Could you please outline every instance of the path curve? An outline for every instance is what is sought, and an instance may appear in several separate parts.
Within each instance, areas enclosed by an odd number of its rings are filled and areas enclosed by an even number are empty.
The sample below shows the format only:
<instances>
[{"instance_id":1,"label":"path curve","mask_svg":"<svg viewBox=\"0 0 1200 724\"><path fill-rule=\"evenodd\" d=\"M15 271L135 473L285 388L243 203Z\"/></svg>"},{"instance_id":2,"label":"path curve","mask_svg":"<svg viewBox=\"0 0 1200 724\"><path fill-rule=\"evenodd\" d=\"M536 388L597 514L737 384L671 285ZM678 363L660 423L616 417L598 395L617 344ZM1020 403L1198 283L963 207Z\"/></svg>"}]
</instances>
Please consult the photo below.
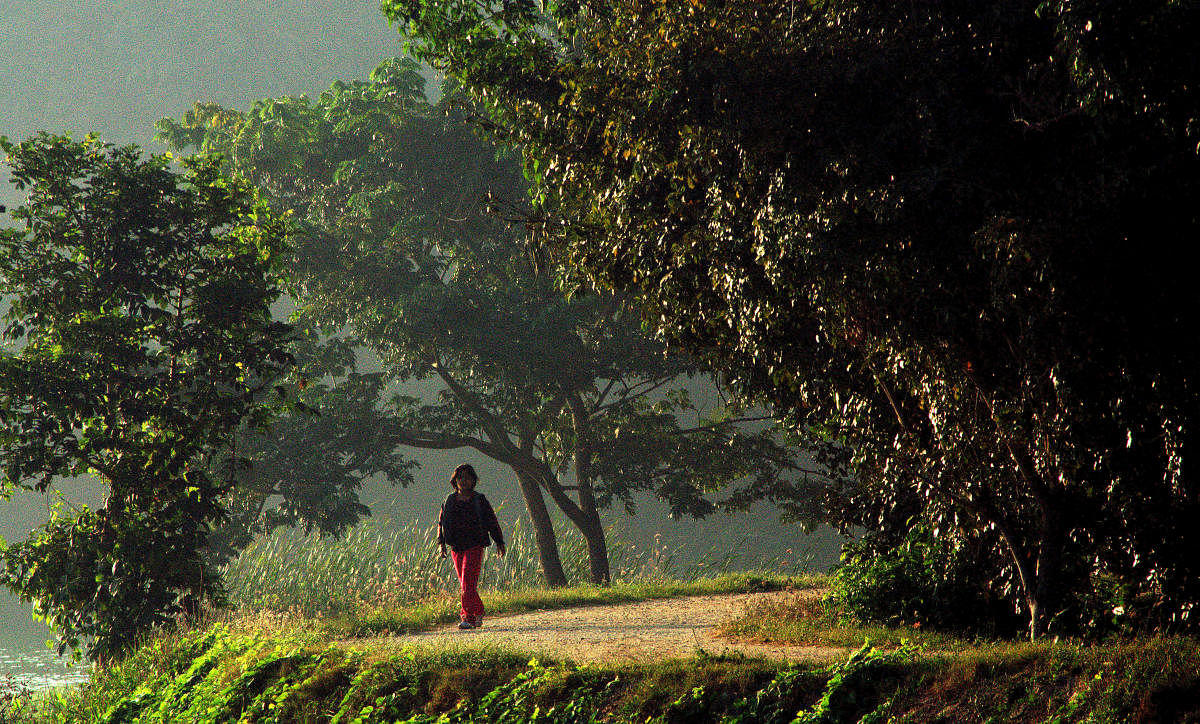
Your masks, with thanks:
<instances>
[{"instance_id":1,"label":"path curve","mask_svg":"<svg viewBox=\"0 0 1200 724\"><path fill-rule=\"evenodd\" d=\"M685 597L621 604L589 606L488 617L481 629L464 631L448 626L427 632L387 637L388 644L441 645L463 643L501 646L581 663L628 663L690 657L701 651L714 655L734 653L788 660L828 661L845 657L850 649L762 644L716 637L712 632L720 623L740 615L748 603L817 596L818 591L804 590Z\"/></svg>"}]
</instances>

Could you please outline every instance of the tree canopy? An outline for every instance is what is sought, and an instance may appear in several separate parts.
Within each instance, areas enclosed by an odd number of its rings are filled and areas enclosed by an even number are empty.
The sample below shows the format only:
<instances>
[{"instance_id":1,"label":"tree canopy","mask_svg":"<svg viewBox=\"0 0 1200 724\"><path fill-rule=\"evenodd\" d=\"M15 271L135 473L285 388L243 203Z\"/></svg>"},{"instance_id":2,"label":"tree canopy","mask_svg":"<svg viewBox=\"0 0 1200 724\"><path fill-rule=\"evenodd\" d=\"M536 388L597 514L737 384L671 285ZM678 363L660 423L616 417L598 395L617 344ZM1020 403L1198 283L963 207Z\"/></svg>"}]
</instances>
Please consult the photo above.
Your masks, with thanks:
<instances>
[{"instance_id":1,"label":"tree canopy","mask_svg":"<svg viewBox=\"0 0 1200 724\"><path fill-rule=\"evenodd\" d=\"M0 293L7 299L0 359L0 494L19 488L47 491L63 478L90 476L104 485L108 496L100 510L57 508L47 525L29 540L0 549L0 581L33 604L59 637L60 650L86 642L94 659L117 654L150 628L196 611L202 598L221 600L221 586L204 559L209 531L222 520L230 479L214 474L212 459L226 453L237 428L267 422L278 378L291 366L289 325L272 320L270 306L280 293L275 265L286 233L283 221L269 212L248 184L223 177L217 158L183 158L177 171L168 156L143 156L136 147L113 147L90 135L82 141L42 134L18 145L0 138L15 185L28 199L11 213L24 226L0 230Z\"/></svg>"},{"instance_id":2,"label":"tree canopy","mask_svg":"<svg viewBox=\"0 0 1200 724\"><path fill-rule=\"evenodd\" d=\"M488 112L488 125L523 152L543 237L569 283L638 292L650 319L672 342L725 364L731 381L757 393L824 451L829 473L842 481L835 509L843 524L864 526L894 540L919 521L939 537L977 549L990 587L1027 609L1033 636L1053 628L1075 630L1120 608L1152 626L1194 626L1190 611L1199 600L1196 482L1188 474L1200 402L1195 385L1197 293L1178 255L1200 232L1195 200L1200 190L1200 62L1191 46L1200 10L1194 3L1026 0L901 3L646 2L627 0L479 3L468 0L387 0L383 6L418 56L455 77Z\"/></svg>"},{"instance_id":3,"label":"tree canopy","mask_svg":"<svg viewBox=\"0 0 1200 724\"><path fill-rule=\"evenodd\" d=\"M338 536L373 512L360 498L360 490L369 480L380 479L404 488L412 483L416 462L403 456L400 434L389 412L380 405L390 382L382 372L359 372L355 352L343 339L321 340L311 333L297 336L292 348L296 362L289 379L295 388L267 430L246 424L238 431L228 455L221 456L213 465L237 484L227 497L227 519L209 536L210 559L218 563L229 559L258 537L281 527L303 527L305 531Z\"/></svg>"},{"instance_id":4,"label":"tree canopy","mask_svg":"<svg viewBox=\"0 0 1200 724\"><path fill-rule=\"evenodd\" d=\"M397 387L387 404L399 443L418 448L473 449L512 468L524 497L549 583L565 583L545 497L587 538L593 581L608 579L607 551L598 511L616 502L632 509L635 493L642 490L667 501L675 513L702 516L714 509L708 495L744 478L765 491L797 469L795 460L769 429L753 433L738 426L735 406L701 415L682 386L701 369L690 358L670 354L642 329L641 319L623 298L609 293L562 294L542 256L528 244L528 228L505 220L524 217L527 186L511 153L475 137L465 119L475 112L452 87L436 105L427 100L414 62L394 60L381 64L366 82L336 83L315 101L305 98L267 99L245 113L201 104L181 120L160 122L160 137L178 149L190 146L223 152L235 170L257 184L275 202L294 209L300 225L289 261L300 319L327 334L342 334L373 351Z\"/></svg>"}]
</instances>

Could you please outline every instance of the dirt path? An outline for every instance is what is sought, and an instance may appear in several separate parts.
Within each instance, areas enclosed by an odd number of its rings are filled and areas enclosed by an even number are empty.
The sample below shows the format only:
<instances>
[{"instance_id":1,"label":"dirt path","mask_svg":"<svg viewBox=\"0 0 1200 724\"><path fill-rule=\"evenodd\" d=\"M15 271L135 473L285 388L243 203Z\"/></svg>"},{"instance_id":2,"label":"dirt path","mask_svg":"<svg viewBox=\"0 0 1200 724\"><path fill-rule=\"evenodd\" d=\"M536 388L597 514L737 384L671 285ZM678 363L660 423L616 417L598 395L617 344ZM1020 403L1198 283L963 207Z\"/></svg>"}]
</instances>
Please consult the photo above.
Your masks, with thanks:
<instances>
[{"instance_id":1,"label":"dirt path","mask_svg":"<svg viewBox=\"0 0 1200 724\"><path fill-rule=\"evenodd\" d=\"M752 601L775 598L818 595L813 591L800 591L701 596L658 600L627 604L594 606L488 617L482 629L462 631L450 626L438 630L389 638L388 642L444 645L458 643L495 644L582 663L597 662L621 663L689 657L701 650L710 654L740 652L748 655L793 660L830 660L846 657L849 649L769 645L733 641L713 636L711 631L720 623L741 614L745 605Z\"/></svg>"}]
</instances>

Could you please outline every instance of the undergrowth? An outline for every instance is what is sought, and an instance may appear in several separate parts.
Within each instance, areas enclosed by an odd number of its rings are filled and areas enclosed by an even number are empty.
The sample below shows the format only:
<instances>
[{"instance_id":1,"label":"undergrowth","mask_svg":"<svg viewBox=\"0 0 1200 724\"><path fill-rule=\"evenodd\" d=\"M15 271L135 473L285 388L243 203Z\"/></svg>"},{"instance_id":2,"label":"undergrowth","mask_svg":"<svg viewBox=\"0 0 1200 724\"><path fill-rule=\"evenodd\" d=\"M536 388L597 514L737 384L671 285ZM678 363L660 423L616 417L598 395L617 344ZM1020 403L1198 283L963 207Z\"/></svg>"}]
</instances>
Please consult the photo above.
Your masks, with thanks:
<instances>
[{"instance_id":1,"label":"undergrowth","mask_svg":"<svg viewBox=\"0 0 1200 724\"><path fill-rule=\"evenodd\" d=\"M855 651L836 663L783 663L738 655L711 656L701 651L691 658L622 666L576 665L567 660L531 660L525 651L468 645L441 649L373 645L369 639L338 644L347 637L425 628L457 618L449 570L427 550L412 551L413 535L366 529L340 547L318 539L276 539L249 551L230 578L240 608L193 627L148 636L127 659L98 668L88 683L65 690L33 691L11 686L0 692L0 721L17 724L171 722L566 722L681 722L772 723L977 721L1046 722L1200 721L1200 643L1184 637L1114 640L1106 643L986 641L921 630L921 626L868 626L852 622L830 599L804 589L752 606L724 627L724 634L792 644L842 647ZM491 614L695 594L824 587L823 577L744 573L679 580L665 552L631 553L613 568L622 575L617 585L540 589L516 540L508 569L489 561L492 577L484 587L486 606ZM283 549L308 561L309 569L283 567L273 575L281 591L269 598L268 572L284 562Z\"/></svg>"},{"instance_id":2,"label":"undergrowth","mask_svg":"<svg viewBox=\"0 0 1200 724\"><path fill-rule=\"evenodd\" d=\"M471 645L440 649L410 647L382 650L339 647L314 635L310 629L266 630L244 624L222 624L150 638L132 657L98 672L90 683L65 693L17 696L0 709L0 720L21 724L171 722L444 722L690 722L823 724L896 721L1112 722L1191 721L1200 715L1200 654L1194 641L1174 637L1088 646L1048 642L978 650L956 655L933 654L909 642L891 650L865 645L836 663L781 663L738 655L711 656L701 652L691 658L621 666L579 665L560 660L531 660L520 651Z\"/></svg>"},{"instance_id":3,"label":"undergrowth","mask_svg":"<svg viewBox=\"0 0 1200 724\"><path fill-rule=\"evenodd\" d=\"M326 721L341 724L375 722L663 722L696 721L697 715L717 722L791 722L798 711L855 711L842 682L876 654L868 653L827 671L807 665L780 666L759 658L699 656L692 660L617 667L579 666L566 661L533 661L517 652L493 648L465 647L438 650L409 647L388 655L372 656L361 650L343 649L293 634L273 634L221 624L147 642L135 655L103 672L71 695L26 700L8 708L7 722L92 722L111 724L142 722L281 722Z\"/></svg>"},{"instance_id":4,"label":"undergrowth","mask_svg":"<svg viewBox=\"0 0 1200 724\"><path fill-rule=\"evenodd\" d=\"M972 721L1037 722L1112 722L1193 721L1200 717L1200 648L1194 640L1177 637L1092 644L1054 642L985 644L950 654L906 641L895 647L862 646L841 661L786 664L748 656L697 654L691 658L618 666L573 664L568 660L531 660L524 651L469 644L445 648L346 646L333 644L318 628L281 618L259 617L152 636L125 660L99 670L89 683L63 692L26 692L0 704L0 720L17 724L83 722L411 722L669 722L788 723Z\"/></svg>"},{"instance_id":5,"label":"undergrowth","mask_svg":"<svg viewBox=\"0 0 1200 724\"><path fill-rule=\"evenodd\" d=\"M419 630L458 620L457 581L451 565L438 555L434 528L413 524L391 528L369 524L357 526L340 540L283 530L256 541L222 571L232 609L226 618L269 615L310 622L329 638L357 637ZM627 602L674 596L740 592L778 588L790 580L797 585L814 585L821 577L796 573L805 561L770 561L771 573L728 572L732 560L711 550L695 565L683 570L676 563L675 551L660 544L642 548L623 540L619 530L608 530L612 584L607 586L582 584L550 590L543 586L539 559L531 531L518 520L510 534L505 558L488 553L479 590L489 615L549 608ZM585 540L569 528L559 534L562 561L572 581L586 580L588 565Z\"/></svg>"}]
</instances>

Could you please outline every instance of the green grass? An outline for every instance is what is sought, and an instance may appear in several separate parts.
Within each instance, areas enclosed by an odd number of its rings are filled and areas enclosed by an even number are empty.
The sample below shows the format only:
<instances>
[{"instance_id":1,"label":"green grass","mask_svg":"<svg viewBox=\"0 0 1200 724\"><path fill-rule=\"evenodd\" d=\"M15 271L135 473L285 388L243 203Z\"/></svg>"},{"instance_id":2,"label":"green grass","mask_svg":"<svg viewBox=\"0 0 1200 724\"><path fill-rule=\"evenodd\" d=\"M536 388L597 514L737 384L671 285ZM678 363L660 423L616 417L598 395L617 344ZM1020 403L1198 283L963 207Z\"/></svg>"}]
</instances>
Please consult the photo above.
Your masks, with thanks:
<instances>
[{"instance_id":1,"label":"green grass","mask_svg":"<svg viewBox=\"0 0 1200 724\"><path fill-rule=\"evenodd\" d=\"M364 527L343 542L277 535L256 545L229 569L235 610L219 612L203 624L148 636L130 657L98 670L84 686L42 692L0 691L0 721L17 723L171 721L433 721L443 714L459 720L616 721L620 722L731 721L822 721L990 721L1035 722L1200 720L1200 642L1178 636L1102 643L975 641L913 628L849 625L812 590L826 586L824 577L743 572L698 575L722 566L676 572L669 551L624 549L612 568L620 574L615 585L541 589L532 544L515 530L506 567L491 559L483 593L490 614L637 601L665 597L786 589L797 594L751 607L724 628L726 634L762 640L858 649L866 638L875 644L838 663L783 663L739 655L707 656L629 665L575 665L548 657L531 663L528 650L466 642L436 648L370 641L372 635L425 628L453 621L458 616L453 573L436 555L426 530ZM564 560L578 578L587 567L581 547L567 538Z\"/></svg>"},{"instance_id":2,"label":"green grass","mask_svg":"<svg viewBox=\"0 0 1200 724\"><path fill-rule=\"evenodd\" d=\"M721 634L751 640L807 646L856 647L868 642L881 651L917 649L919 655L907 658L888 697L888 715L898 722L955 721L1102 722L1200 720L1200 640L1184 636L1143 637L1096 642L1050 639L1033 642L1022 640L978 640L917 628L854 624L819 596L798 596L791 600L757 603L720 627Z\"/></svg>"},{"instance_id":3,"label":"green grass","mask_svg":"<svg viewBox=\"0 0 1200 724\"><path fill-rule=\"evenodd\" d=\"M752 694L775 676L779 668L763 660L711 659L614 668L573 666L551 660L531 661L527 653L497 647L409 648L396 652L348 651L293 634L222 625L214 628L178 632L149 641L133 656L97 674L92 683L61 695L41 694L0 710L0 720L15 724L150 721L387 721L459 711L465 721L486 720L526 721L539 710L547 721L586 721L585 714L601 713L625 721L646 721L641 712L653 713L705 686ZM546 717L555 707L564 718Z\"/></svg>"},{"instance_id":4,"label":"green grass","mask_svg":"<svg viewBox=\"0 0 1200 724\"><path fill-rule=\"evenodd\" d=\"M890 652L865 648L836 664L800 663L788 665L753 657L697 655L689 658L633 664L577 666L548 658L535 661L519 649L466 643L448 647L337 646L310 627L284 625L279 617L263 617L151 636L132 657L99 671L89 684L69 691L28 695L0 707L0 719L18 724L119 721L350 721L431 721L448 712L462 721L501 720L586 721L654 722L691 721L792 721L798 711L802 721L859 721L864 715L895 722L957 721L1054 722L1192 721L1200 714L1200 648L1194 640L1168 637L1090 645L1061 642L993 644L938 656L907 647Z\"/></svg>"},{"instance_id":5,"label":"green grass","mask_svg":"<svg viewBox=\"0 0 1200 724\"><path fill-rule=\"evenodd\" d=\"M1200 646L1194 639L1166 637L1085 644L1078 642L957 642L927 638L925 645L863 650L837 664L799 663L790 666L760 658L698 654L690 658L625 665L576 666L547 657L531 664L527 650L468 642L445 647L384 646L369 642L342 644L322 621L272 611L150 636L131 657L98 671L89 684L66 691L22 695L0 704L0 720L17 722L185 721L326 721L341 714L342 720L391 721L411 717L432 722L440 713L455 712L465 720L527 720L537 711L548 721L586 721L594 713L602 721L634 722L791 720L800 711L803 721L857 721L866 714L897 722L954 721L1056 722L1193 720L1200 715ZM512 610L639 600L649 597L739 591L784 585L785 581L751 574L732 574L696 581L502 592L491 603ZM764 617L774 609L750 608L750 616ZM893 639L909 638L908 631L892 630ZM851 633L824 633L825 642ZM820 578L791 583L821 584Z\"/></svg>"},{"instance_id":6,"label":"green grass","mask_svg":"<svg viewBox=\"0 0 1200 724\"><path fill-rule=\"evenodd\" d=\"M787 587L803 587L816 585L823 579L819 576L807 575L788 577L766 572L738 572L721 574L714 577L683 581L666 580L620 583L604 586L585 584L555 589L533 588L482 591L481 596L489 615L504 614L592 605L615 604L675 597L777 590ZM459 620L459 605L454 593L440 595L406 606L364 606L350 612L322 618L319 626L326 634L335 637L359 637L422 630Z\"/></svg>"},{"instance_id":7,"label":"green grass","mask_svg":"<svg viewBox=\"0 0 1200 724\"><path fill-rule=\"evenodd\" d=\"M229 687L254 659L281 659L301 651L319 657L337 640L428 628L457 619L457 583L449 563L438 556L432 529L413 525L397 528L359 526L340 540L282 532L257 541L223 571L233 608L211 613L205 627L150 636L126 661L97 670L89 683L66 692L14 693L8 697L8 720L97 721L117 702L151 681L161 688L185 672L205 631L221 629L229 642L220 657L230 673L217 682ZM686 571L676 569L674 553L661 545L640 550L610 531L612 586L579 585L554 589L542 588L540 568L530 532L518 524L509 537L508 555L503 559L489 556L481 589L489 615L680 596L743 592L814 583L815 577L782 575L788 566L777 563L771 573L723 571L731 559L714 552ZM578 581L587 575L586 549L581 538L568 530L560 533L562 559L569 576ZM523 666L528 656L504 651L467 653L462 664L512 673L515 660ZM457 689L448 682L437 696L448 700ZM452 659L453 653L442 652L439 667ZM331 672L328 685L339 685Z\"/></svg>"},{"instance_id":8,"label":"green grass","mask_svg":"<svg viewBox=\"0 0 1200 724\"><path fill-rule=\"evenodd\" d=\"M1200 641L1179 635L1097 643L1084 643L1075 641L993 642L949 654L928 657L919 662L895 694L894 710L905 714L895 719L899 722L925 722L937 715L947 720L1055 722L1200 721Z\"/></svg>"},{"instance_id":9,"label":"green grass","mask_svg":"<svg viewBox=\"0 0 1200 724\"><path fill-rule=\"evenodd\" d=\"M421 630L458 619L458 585L451 565L438 554L434 528L414 524L393 528L367 524L355 527L342 540L282 531L256 541L222 571L233 609L232 617L273 615L310 622L333 639ZM618 531L608 531L612 586L581 584L555 589L544 589L537 550L530 529L518 522L509 536L507 555L501 558L488 549L479 590L490 615L541 609L635 601L676 596L766 590L793 582L808 586L816 578L795 571L803 562L773 562L771 572L728 572L731 559L714 551L702 557L697 565L682 571L676 564L675 552L659 544L642 549L623 540ZM588 567L585 541L572 528L558 532L561 559L571 581L586 580Z\"/></svg>"}]
</instances>

